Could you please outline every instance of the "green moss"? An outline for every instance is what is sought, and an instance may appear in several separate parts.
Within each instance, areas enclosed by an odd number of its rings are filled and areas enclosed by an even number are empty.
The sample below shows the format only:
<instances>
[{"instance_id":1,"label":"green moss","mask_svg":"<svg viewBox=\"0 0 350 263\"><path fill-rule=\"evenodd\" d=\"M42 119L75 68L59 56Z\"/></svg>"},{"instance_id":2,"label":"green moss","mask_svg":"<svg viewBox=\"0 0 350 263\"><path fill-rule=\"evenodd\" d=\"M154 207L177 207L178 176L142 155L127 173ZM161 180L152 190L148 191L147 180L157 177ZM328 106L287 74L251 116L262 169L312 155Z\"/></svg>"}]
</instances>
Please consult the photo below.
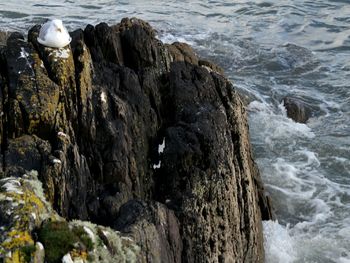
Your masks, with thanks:
<instances>
[{"instance_id":1,"label":"green moss","mask_svg":"<svg viewBox=\"0 0 350 263\"><path fill-rule=\"evenodd\" d=\"M103 241L99 238L97 240L97 246L99 247L103 247L104 245Z\"/></svg>"},{"instance_id":2,"label":"green moss","mask_svg":"<svg viewBox=\"0 0 350 263\"><path fill-rule=\"evenodd\" d=\"M70 230L66 222L46 222L39 231L38 234L39 241L44 245L45 249L45 256L46 262L51 263L57 263L61 262L61 258L71 250L73 249L74 243L78 242L77 236Z\"/></svg>"},{"instance_id":3,"label":"green moss","mask_svg":"<svg viewBox=\"0 0 350 263\"><path fill-rule=\"evenodd\" d=\"M22 247L20 250L23 255L25 262L30 262L33 255L36 249L34 245L27 245L29 246Z\"/></svg>"},{"instance_id":4,"label":"green moss","mask_svg":"<svg viewBox=\"0 0 350 263\"><path fill-rule=\"evenodd\" d=\"M73 229L73 233L78 237L82 244L86 247L87 251L91 251L93 248L93 243L91 239L82 226L80 226Z\"/></svg>"},{"instance_id":5,"label":"green moss","mask_svg":"<svg viewBox=\"0 0 350 263\"><path fill-rule=\"evenodd\" d=\"M62 257L69 252L73 252L75 251L79 257L87 257L86 251L90 251L93 250L94 246L93 242L82 226L70 228L69 227L67 222L63 221L64 222L46 222L38 232L38 238L40 242L44 245L45 249L45 256L46 262L51 263L61 262ZM80 247L76 252L75 247ZM81 251L81 246L85 248L83 248Z\"/></svg>"},{"instance_id":6,"label":"green moss","mask_svg":"<svg viewBox=\"0 0 350 263\"><path fill-rule=\"evenodd\" d=\"M95 256L93 254L89 254L87 257L87 261L90 262L95 262Z\"/></svg>"}]
</instances>

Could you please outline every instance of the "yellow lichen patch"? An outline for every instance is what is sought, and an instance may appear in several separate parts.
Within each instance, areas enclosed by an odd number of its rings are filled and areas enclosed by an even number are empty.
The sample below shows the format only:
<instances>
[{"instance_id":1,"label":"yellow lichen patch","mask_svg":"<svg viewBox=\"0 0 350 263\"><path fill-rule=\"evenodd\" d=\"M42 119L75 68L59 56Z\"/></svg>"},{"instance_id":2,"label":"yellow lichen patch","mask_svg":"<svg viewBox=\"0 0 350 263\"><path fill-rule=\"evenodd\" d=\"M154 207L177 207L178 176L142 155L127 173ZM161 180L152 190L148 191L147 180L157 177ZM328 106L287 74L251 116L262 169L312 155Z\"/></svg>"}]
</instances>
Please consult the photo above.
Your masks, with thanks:
<instances>
[{"instance_id":1,"label":"yellow lichen patch","mask_svg":"<svg viewBox=\"0 0 350 263\"><path fill-rule=\"evenodd\" d=\"M7 254L6 262L27 262L31 255L28 249L35 245L30 233L33 228L41 222L41 217L47 213L47 208L45 203L40 197L36 195L35 190L31 184L32 182L21 178L17 184L16 182L16 188L14 187L10 188L10 191L5 191L0 194L0 202L11 202L10 204L9 213L14 220L3 233L2 239L3 241L0 245L1 254Z\"/></svg>"},{"instance_id":2,"label":"yellow lichen patch","mask_svg":"<svg viewBox=\"0 0 350 263\"><path fill-rule=\"evenodd\" d=\"M1 246L8 250L13 250L13 249L22 247L28 245L32 245L35 243L34 242L30 234L26 231L21 231L13 230L7 234L8 238L1 244Z\"/></svg>"},{"instance_id":3,"label":"yellow lichen patch","mask_svg":"<svg viewBox=\"0 0 350 263\"><path fill-rule=\"evenodd\" d=\"M43 201L32 192L26 189L22 197L26 205L30 206L32 209L34 205L37 209L41 210L44 209L44 205Z\"/></svg>"},{"instance_id":4,"label":"yellow lichen patch","mask_svg":"<svg viewBox=\"0 0 350 263\"><path fill-rule=\"evenodd\" d=\"M32 262L34 256L35 250L34 242L31 233L34 228L39 226L43 220L50 218L54 220L60 217L52 211L49 203L46 202L41 184L37 177L38 175L37 171L30 171L21 178L16 178L12 177L4 178L0 181L0 204L4 211L8 216L8 224L1 229L0 230L0 255L4 256L4 262L14 263L19 262Z\"/></svg>"},{"instance_id":5,"label":"yellow lichen patch","mask_svg":"<svg viewBox=\"0 0 350 263\"><path fill-rule=\"evenodd\" d=\"M28 228L31 221L35 220L36 215L42 213L45 208L45 206L41 199L35 195L36 194L28 189L22 189L23 193L19 194L14 192L5 193L5 196L13 199L13 202L22 204L16 208L15 214L19 215L20 219L15 222L15 229L20 230L24 230Z\"/></svg>"},{"instance_id":6,"label":"yellow lichen patch","mask_svg":"<svg viewBox=\"0 0 350 263\"><path fill-rule=\"evenodd\" d=\"M74 249L70 252L71 257L74 259L82 259L83 261L87 260L88 256L88 253L86 251L82 251Z\"/></svg>"},{"instance_id":7,"label":"yellow lichen patch","mask_svg":"<svg viewBox=\"0 0 350 263\"><path fill-rule=\"evenodd\" d=\"M7 254L4 261L6 263L27 263L32 262L33 252L29 250L33 247L26 247L30 249L28 250L16 249L12 251L13 252Z\"/></svg>"},{"instance_id":8,"label":"yellow lichen patch","mask_svg":"<svg viewBox=\"0 0 350 263\"><path fill-rule=\"evenodd\" d=\"M6 257L4 262L7 263L19 263L24 262L23 257L22 258L20 251L18 250L16 250L12 252L10 257Z\"/></svg>"}]
</instances>

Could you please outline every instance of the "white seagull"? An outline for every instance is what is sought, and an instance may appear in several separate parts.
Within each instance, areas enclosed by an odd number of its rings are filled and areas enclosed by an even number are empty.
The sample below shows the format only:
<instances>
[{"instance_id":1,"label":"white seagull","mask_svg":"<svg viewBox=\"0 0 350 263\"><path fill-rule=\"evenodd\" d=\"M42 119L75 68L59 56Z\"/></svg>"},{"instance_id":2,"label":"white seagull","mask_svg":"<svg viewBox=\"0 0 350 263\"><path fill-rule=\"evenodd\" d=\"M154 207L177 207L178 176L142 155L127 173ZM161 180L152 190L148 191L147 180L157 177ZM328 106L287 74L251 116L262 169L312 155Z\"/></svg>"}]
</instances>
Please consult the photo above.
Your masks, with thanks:
<instances>
[{"instance_id":1,"label":"white seagull","mask_svg":"<svg viewBox=\"0 0 350 263\"><path fill-rule=\"evenodd\" d=\"M59 48L65 47L67 45L71 42L71 38L67 30L63 25L62 21L58 19L54 19L45 23L41 28L39 33L39 37L37 39L40 44L50 47Z\"/></svg>"}]
</instances>

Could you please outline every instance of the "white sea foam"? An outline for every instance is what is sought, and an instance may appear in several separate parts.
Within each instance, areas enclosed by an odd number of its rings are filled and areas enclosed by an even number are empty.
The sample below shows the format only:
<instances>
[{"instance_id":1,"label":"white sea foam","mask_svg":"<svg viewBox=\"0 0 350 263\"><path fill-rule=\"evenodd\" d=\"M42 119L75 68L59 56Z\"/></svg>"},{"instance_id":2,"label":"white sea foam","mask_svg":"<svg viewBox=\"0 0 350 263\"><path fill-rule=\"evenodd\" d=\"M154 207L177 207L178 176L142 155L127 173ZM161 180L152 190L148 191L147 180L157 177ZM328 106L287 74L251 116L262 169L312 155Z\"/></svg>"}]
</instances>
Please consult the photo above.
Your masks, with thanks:
<instances>
[{"instance_id":1,"label":"white sea foam","mask_svg":"<svg viewBox=\"0 0 350 263\"><path fill-rule=\"evenodd\" d=\"M335 262L348 262L350 258L349 252L343 248L343 245L328 232L320 233L314 232L315 230L310 231L311 224L306 224L301 228L299 224L293 227L286 227L280 224L276 221L263 221L265 257L265 262L271 263L306 262L318 262L322 263Z\"/></svg>"},{"instance_id":2,"label":"white sea foam","mask_svg":"<svg viewBox=\"0 0 350 263\"><path fill-rule=\"evenodd\" d=\"M288 232L288 228L284 227L277 222L273 221L263 221L264 237L265 259L265 262L272 263L289 263L293 262L297 258L295 245L293 240L290 236Z\"/></svg>"},{"instance_id":3,"label":"white sea foam","mask_svg":"<svg viewBox=\"0 0 350 263\"><path fill-rule=\"evenodd\" d=\"M167 34L163 34L160 38L163 43L166 43L171 44L175 42L179 42L186 43L190 45L193 45L193 42L185 38L185 36L176 36L170 33L165 33ZM192 37L189 39L193 39Z\"/></svg>"},{"instance_id":4,"label":"white sea foam","mask_svg":"<svg viewBox=\"0 0 350 263\"><path fill-rule=\"evenodd\" d=\"M350 263L350 258L348 258L340 257L339 259L339 263Z\"/></svg>"},{"instance_id":5,"label":"white sea foam","mask_svg":"<svg viewBox=\"0 0 350 263\"><path fill-rule=\"evenodd\" d=\"M350 256L346 248L350 245L348 238L350 231L350 223L343 219L349 216L349 209L350 205L345 201L350 198L349 191L349 187L334 182L323 175L320 169L321 163L317 155L309 150L301 149L290 153L288 158L279 158L275 161L263 165L263 175L265 178L268 191L273 192L275 206L279 213L279 217L289 218L292 221L297 221L294 225L289 228L283 230L283 226L277 226L276 223L264 223L265 246L267 251L267 262L295 262L288 259L293 257L304 262L346 262ZM295 253L291 255L289 251L278 250L279 243L282 242L278 238L285 239L283 242L294 246L293 250ZM280 234L280 238L275 236Z\"/></svg>"},{"instance_id":6,"label":"white sea foam","mask_svg":"<svg viewBox=\"0 0 350 263\"><path fill-rule=\"evenodd\" d=\"M280 106L275 109L265 102L253 101L248 106L248 110L252 113L250 117L250 122L258 126L259 131L264 134L266 144L274 144L274 142L282 140L286 138L301 137L312 138L316 135L312 131L310 127L305 124L297 123L290 119L286 116L284 107Z\"/></svg>"},{"instance_id":7,"label":"white sea foam","mask_svg":"<svg viewBox=\"0 0 350 263\"><path fill-rule=\"evenodd\" d=\"M249 106L252 140L259 143L258 145L264 153L257 161L260 167L267 189L273 197L275 207L278 212L278 218L288 219L283 223L294 222L288 228L275 222L264 222L264 229L266 256L266 262L347 262L350 257L348 250L350 243L348 239L350 219L347 223L346 218L350 216L350 205L346 200L350 200L350 185L340 184L334 181L336 175L330 175L325 172L325 164L346 167L349 163L345 153L348 149L344 149L344 156L339 157L333 156L325 158L324 156L328 149L322 152L322 144L311 149L309 145L311 141L318 140L313 130L323 119L314 120L311 126L297 123L287 118L285 110L281 105L275 106L262 100L251 102Z\"/></svg>"}]
</instances>

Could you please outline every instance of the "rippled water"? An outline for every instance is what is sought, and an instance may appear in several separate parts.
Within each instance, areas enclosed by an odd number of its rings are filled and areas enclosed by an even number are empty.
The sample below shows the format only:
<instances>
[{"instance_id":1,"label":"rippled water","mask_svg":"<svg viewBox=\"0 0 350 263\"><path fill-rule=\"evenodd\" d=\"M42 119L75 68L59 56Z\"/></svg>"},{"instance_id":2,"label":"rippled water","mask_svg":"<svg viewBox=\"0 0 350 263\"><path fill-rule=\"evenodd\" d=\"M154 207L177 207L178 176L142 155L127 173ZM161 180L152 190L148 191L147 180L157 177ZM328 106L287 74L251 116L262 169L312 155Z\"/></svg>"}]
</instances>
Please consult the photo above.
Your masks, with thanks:
<instances>
[{"instance_id":1,"label":"rippled water","mask_svg":"<svg viewBox=\"0 0 350 263\"><path fill-rule=\"evenodd\" d=\"M109 1L95 0L83 1L46 1L0 1L0 29L25 31L35 24L54 17L62 18L70 29L82 28L88 23L95 24L102 21L115 23L125 16L135 16L148 20L157 29L163 41L168 42L179 40L192 44L200 55L211 59L223 67L227 75L235 84L248 101L251 137L256 159L262 172L263 179L275 205L278 222L264 222L266 257L266 262L350 262L350 90L349 86L350 64L350 6L347 0L319 1L296 0L264 1L172 1ZM284 96L298 97L313 108L313 116L307 124L297 124L286 117L285 109L280 103Z\"/></svg>"}]
</instances>

